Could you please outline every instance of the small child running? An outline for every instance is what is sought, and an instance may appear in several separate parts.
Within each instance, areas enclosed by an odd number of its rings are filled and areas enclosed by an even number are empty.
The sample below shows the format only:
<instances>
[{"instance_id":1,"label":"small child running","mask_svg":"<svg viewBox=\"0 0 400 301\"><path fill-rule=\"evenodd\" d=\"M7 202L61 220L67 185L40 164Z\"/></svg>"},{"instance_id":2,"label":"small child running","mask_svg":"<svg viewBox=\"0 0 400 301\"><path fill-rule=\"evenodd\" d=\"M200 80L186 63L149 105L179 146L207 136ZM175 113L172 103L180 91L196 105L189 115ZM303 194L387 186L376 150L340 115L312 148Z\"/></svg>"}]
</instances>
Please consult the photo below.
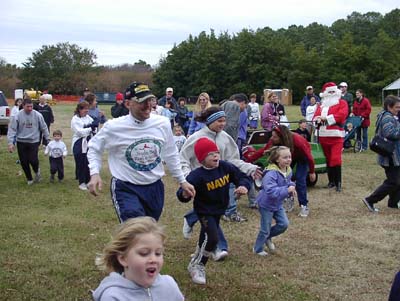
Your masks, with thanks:
<instances>
[{"instance_id":1,"label":"small child running","mask_svg":"<svg viewBox=\"0 0 400 301\"><path fill-rule=\"evenodd\" d=\"M111 274L102 280L99 286L93 293L93 299L97 301L120 300L162 300L181 301L185 299L175 281L170 275L159 275L160 271L163 265L163 259L165 235L163 228L152 217L138 217L136 218L128 219L125 223L121 224L109 244L104 248L103 253L100 257L96 259L96 264Z\"/></svg>"},{"instance_id":2,"label":"small child running","mask_svg":"<svg viewBox=\"0 0 400 301\"><path fill-rule=\"evenodd\" d=\"M196 191L193 204L194 210L198 215L201 225L201 230L198 243L195 254L189 264L188 269L193 282L197 284L206 284L205 266L213 251L216 249L218 241L218 229L221 216L224 214L229 202L229 191L230 183L234 183L236 187L235 194L240 195L247 194L251 184L252 179L242 172L234 165L226 161L221 161L219 150L216 144L208 138L202 137L194 144L194 152L198 160L202 165L189 173L186 180L194 186ZM180 188L177 192L178 199L183 202L189 202L191 198Z\"/></svg>"},{"instance_id":3,"label":"small child running","mask_svg":"<svg viewBox=\"0 0 400 301\"><path fill-rule=\"evenodd\" d=\"M261 256L267 256L268 254L264 249L265 243L271 252L275 252L275 246L272 241L272 238L281 234L288 228L289 222L282 204L286 198L290 196L296 197L295 184L291 181L292 171L290 165L292 161L290 149L285 146L274 146L269 151L269 163L266 173L263 178L262 183L262 188L257 197L257 201L261 217L260 224L260 229L253 250L254 253ZM275 219L276 223L272 227L272 219Z\"/></svg>"},{"instance_id":4,"label":"small child running","mask_svg":"<svg viewBox=\"0 0 400 301\"><path fill-rule=\"evenodd\" d=\"M65 144L62 140L62 132L59 130L55 130L53 133L53 140L49 142L45 149L44 154L49 155L50 169L50 182L54 184L55 174L58 173L58 181L61 182L64 178L64 167L63 160L67 155L67 148Z\"/></svg>"}]
</instances>

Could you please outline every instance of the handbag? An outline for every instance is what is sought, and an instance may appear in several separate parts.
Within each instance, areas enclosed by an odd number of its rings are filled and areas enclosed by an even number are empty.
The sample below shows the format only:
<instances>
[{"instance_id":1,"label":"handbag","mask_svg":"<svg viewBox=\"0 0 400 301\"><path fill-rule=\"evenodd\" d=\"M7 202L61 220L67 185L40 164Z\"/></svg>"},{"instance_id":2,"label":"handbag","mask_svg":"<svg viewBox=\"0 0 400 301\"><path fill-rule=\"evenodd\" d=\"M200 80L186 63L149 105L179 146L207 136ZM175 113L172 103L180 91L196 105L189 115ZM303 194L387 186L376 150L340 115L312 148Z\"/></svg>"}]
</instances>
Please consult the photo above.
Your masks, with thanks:
<instances>
[{"instance_id":1,"label":"handbag","mask_svg":"<svg viewBox=\"0 0 400 301\"><path fill-rule=\"evenodd\" d=\"M392 155L395 149L395 144L391 141L384 137L378 134L378 130L383 114L382 114L378 120L377 119L375 134L370 143L370 149L381 156L388 157Z\"/></svg>"}]
</instances>

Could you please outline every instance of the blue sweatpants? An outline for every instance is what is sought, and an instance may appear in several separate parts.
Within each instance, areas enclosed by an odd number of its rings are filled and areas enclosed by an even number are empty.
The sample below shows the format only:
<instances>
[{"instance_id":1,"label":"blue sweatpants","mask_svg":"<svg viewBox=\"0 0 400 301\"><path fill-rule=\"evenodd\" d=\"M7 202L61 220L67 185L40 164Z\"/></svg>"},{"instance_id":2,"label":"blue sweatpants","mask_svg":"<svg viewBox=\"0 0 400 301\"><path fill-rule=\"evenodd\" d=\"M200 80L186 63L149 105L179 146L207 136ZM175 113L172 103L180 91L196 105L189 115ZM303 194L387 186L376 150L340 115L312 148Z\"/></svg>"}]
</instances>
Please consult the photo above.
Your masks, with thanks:
<instances>
[{"instance_id":1,"label":"blue sweatpants","mask_svg":"<svg viewBox=\"0 0 400 301\"><path fill-rule=\"evenodd\" d=\"M110 187L113 204L118 218L121 223L127 220L127 219L142 216L150 216L157 220L160 218L164 203L164 186L161 179L151 184L145 185L137 185L127 182L122 181L113 177L111 180L111 185Z\"/></svg>"}]
</instances>

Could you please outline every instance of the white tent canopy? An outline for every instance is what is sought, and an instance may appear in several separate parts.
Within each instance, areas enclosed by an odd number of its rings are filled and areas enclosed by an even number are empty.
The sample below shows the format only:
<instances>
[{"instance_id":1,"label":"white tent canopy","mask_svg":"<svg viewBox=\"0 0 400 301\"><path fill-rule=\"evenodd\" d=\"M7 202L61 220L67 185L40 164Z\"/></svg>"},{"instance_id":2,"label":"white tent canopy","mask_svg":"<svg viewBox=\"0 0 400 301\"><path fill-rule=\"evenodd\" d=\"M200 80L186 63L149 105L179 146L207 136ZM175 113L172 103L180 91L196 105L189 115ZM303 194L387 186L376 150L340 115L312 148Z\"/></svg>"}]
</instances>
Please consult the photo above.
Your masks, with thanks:
<instances>
[{"instance_id":1,"label":"white tent canopy","mask_svg":"<svg viewBox=\"0 0 400 301\"><path fill-rule=\"evenodd\" d=\"M400 94L400 78L399 78L387 86L382 89L382 101L383 103L384 95L384 91L393 90L397 90L397 96L399 96Z\"/></svg>"}]
</instances>

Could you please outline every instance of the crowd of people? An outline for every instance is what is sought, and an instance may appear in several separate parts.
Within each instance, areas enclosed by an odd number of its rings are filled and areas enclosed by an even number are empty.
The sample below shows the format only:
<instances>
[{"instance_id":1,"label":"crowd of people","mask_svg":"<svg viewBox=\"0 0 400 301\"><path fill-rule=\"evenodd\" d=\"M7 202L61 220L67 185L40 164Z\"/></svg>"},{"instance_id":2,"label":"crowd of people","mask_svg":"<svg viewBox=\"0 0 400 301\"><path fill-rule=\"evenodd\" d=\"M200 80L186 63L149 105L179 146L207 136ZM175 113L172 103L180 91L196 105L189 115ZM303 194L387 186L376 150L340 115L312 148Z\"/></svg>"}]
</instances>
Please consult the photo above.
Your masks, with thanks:
<instances>
[{"instance_id":1,"label":"crowd of people","mask_svg":"<svg viewBox=\"0 0 400 301\"><path fill-rule=\"evenodd\" d=\"M272 239L286 231L290 223L282 203L289 197L298 199L300 217L307 218L311 212L307 195L307 179L314 181L316 177L314 160L311 153L310 143L314 135L321 145L326 159L328 180L328 188L334 188L339 194L342 190L342 154L344 143L346 118L359 115L363 121L356 134L364 152L368 147L368 128L370 124L371 105L361 89L356 90L356 99L347 91L348 83L342 82L338 86L332 82L325 83L318 98L312 86L308 86L300 107L303 118L294 132L290 130L284 107L273 90L265 94L263 106L261 110L254 92L249 98L243 93L234 94L218 106L212 105L209 93L200 92L192 113L188 108L184 96L174 100L172 87L167 87L165 96L158 100L146 84L134 82L123 93L116 93L116 102L111 109L112 119L107 119L105 113L98 108L95 94L87 91L76 107L71 121L72 139L71 149L75 162L75 176L78 181L78 188L96 195L104 188L100 174L103 153L107 150L111 181L111 197L120 227L98 262L110 275L104 279L93 295L95 300L117 300L147 294L158 296L168 293L172 300L183 300L183 296L172 277L159 275L163 260L165 234L158 222L164 207L164 185L161 178L165 175L164 165L180 185L175 195L182 202L193 201L193 209L186 213L183 219L183 235L187 240L192 236L194 223L200 222L199 238L188 266L188 271L193 283L206 284L205 266L210 258L216 261L222 260L228 256L229 248L220 221L243 222L247 219L236 209L239 195L247 195L250 208L258 209L260 216L260 227L254 243L253 253L260 256L275 252L276 247ZM64 161L68 152L60 130L53 130L51 141L49 130L55 118L45 99L41 97L38 106L28 98L15 101L8 133L8 150L12 153L16 149L29 186L42 180L38 155L40 143L45 148L44 153L50 157L50 182L54 182L56 174L61 183L64 178ZM387 96L377 121L377 134L393 141L395 150L390 157L378 156L378 163L385 169L386 179L372 194L362 200L370 212L378 212L374 205L388 195L390 208L397 208L400 200L400 124L398 118L400 111L400 97ZM258 150L242 153L247 140L247 130L255 130L261 128L266 132L266 145ZM254 163L264 155L268 155L268 163L263 170ZM255 188L255 179L263 182L257 195Z\"/></svg>"}]
</instances>

